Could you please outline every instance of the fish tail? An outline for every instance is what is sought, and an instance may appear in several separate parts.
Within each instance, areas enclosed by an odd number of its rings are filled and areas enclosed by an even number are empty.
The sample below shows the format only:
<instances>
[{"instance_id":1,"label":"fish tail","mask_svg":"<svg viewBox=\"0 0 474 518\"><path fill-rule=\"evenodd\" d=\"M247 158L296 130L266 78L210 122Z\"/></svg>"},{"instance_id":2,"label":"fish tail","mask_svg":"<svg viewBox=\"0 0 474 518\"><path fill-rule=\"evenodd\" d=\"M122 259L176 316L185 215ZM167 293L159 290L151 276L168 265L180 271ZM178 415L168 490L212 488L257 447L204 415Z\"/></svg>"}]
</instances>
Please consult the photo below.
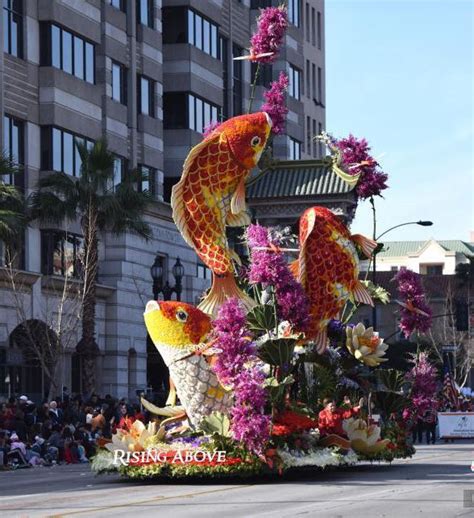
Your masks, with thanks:
<instances>
[{"instance_id":1,"label":"fish tail","mask_svg":"<svg viewBox=\"0 0 474 518\"><path fill-rule=\"evenodd\" d=\"M327 331L326 328L323 328L318 331L314 337L313 340L315 344L317 353L320 354L324 353L327 347L328 343Z\"/></svg>"},{"instance_id":2,"label":"fish tail","mask_svg":"<svg viewBox=\"0 0 474 518\"><path fill-rule=\"evenodd\" d=\"M241 301L245 308L249 310L255 306L255 302L239 288L232 273L228 273L221 276L214 274L210 291L198 306L200 310L212 316L216 316L218 309L224 302L230 298L236 297Z\"/></svg>"},{"instance_id":3,"label":"fish tail","mask_svg":"<svg viewBox=\"0 0 474 518\"><path fill-rule=\"evenodd\" d=\"M359 245L362 251L367 258L371 257L374 251L377 246L377 242L360 234L355 234L351 236L352 241L358 245Z\"/></svg>"}]
</instances>

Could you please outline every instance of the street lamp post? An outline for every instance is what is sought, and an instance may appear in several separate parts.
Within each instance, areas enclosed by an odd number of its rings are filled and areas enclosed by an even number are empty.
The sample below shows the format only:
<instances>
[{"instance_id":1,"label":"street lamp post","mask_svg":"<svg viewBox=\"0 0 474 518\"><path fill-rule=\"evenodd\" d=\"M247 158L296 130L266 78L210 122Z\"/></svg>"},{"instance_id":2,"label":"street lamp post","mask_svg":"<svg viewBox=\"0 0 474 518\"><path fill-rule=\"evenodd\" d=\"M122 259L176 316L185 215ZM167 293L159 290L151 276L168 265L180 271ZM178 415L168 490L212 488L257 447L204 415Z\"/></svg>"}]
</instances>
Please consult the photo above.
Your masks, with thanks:
<instances>
[{"instance_id":1,"label":"street lamp post","mask_svg":"<svg viewBox=\"0 0 474 518\"><path fill-rule=\"evenodd\" d=\"M182 281L185 272L179 257L177 259L172 269L172 273L175 279L175 285L171 286L167 280L165 284L163 284L164 271L163 264L163 257L157 254L153 264L150 268L150 272L153 282L153 295L155 300L158 300L159 294L162 293L164 300L169 300L174 292L176 294L176 298L179 302L181 300L182 286Z\"/></svg>"},{"instance_id":2,"label":"street lamp post","mask_svg":"<svg viewBox=\"0 0 474 518\"><path fill-rule=\"evenodd\" d=\"M386 230L374 239L377 241L382 237L391 231L395 229L400 227L409 225L432 226L434 222L430 221L420 220L419 221L407 222L396 225ZM383 247L377 247L374 251L372 261L372 281L375 286L376 282L376 272L377 274L376 265L376 260L377 254L381 251ZM372 310L372 326L375 331L377 327L377 321L376 304L374 300L374 304Z\"/></svg>"}]
</instances>

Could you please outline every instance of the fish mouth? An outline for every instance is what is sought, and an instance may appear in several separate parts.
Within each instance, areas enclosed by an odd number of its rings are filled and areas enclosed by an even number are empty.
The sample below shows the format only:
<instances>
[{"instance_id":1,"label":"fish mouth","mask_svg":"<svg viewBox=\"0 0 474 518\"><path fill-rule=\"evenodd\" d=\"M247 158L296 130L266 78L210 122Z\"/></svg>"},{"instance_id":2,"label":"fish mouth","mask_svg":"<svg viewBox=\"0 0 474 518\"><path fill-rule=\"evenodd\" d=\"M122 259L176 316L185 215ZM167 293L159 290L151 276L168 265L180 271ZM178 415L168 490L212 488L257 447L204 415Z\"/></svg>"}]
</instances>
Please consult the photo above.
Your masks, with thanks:
<instances>
[{"instance_id":1,"label":"fish mouth","mask_svg":"<svg viewBox=\"0 0 474 518\"><path fill-rule=\"evenodd\" d=\"M160 309L159 303L155 300L150 300L146 305L144 314L146 314Z\"/></svg>"}]
</instances>

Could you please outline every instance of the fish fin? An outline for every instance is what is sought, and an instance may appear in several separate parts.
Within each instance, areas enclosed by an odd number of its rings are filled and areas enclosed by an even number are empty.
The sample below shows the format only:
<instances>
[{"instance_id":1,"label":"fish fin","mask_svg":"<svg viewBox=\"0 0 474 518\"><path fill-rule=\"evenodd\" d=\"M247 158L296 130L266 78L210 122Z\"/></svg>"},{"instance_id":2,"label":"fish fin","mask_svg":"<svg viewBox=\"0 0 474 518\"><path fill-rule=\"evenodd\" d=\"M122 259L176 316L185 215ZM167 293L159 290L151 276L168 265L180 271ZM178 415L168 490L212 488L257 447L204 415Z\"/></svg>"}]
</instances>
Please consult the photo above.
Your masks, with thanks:
<instances>
[{"instance_id":1,"label":"fish fin","mask_svg":"<svg viewBox=\"0 0 474 518\"><path fill-rule=\"evenodd\" d=\"M226 219L226 225L232 227L239 227L246 226L250 225L251 221L250 216L245 210L237 214L234 214L231 212L228 213Z\"/></svg>"},{"instance_id":2,"label":"fish fin","mask_svg":"<svg viewBox=\"0 0 474 518\"><path fill-rule=\"evenodd\" d=\"M367 289L362 283L359 279L353 292L353 294L354 300L358 302L367 304L371 306L375 306L374 305L373 301Z\"/></svg>"},{"instance_id":3,"label":"fish fin","mask_svg":"<svg viewBox=\"0 0 474 518\"><path fill-rule=\"evenodd\" d=\"M219 141L221 135L217 134L208 139L205 139L191 149L183 165L183 170L182 175L178 183L173 186L171 197L171 204L173 215L173 219L177 227L185 241L191 248L195 249L196 247L187 229L186 219L185 217L187 209L184 203L183 194L183 189L186 182L189 171L194 162L198 159L200 155L212 143Z\"/></svg>"},{"instance_id":4,"label":"fish fin","mask_svg":"<svg viewBox=\"0 0 474 518\"><path fill-rule=\"evenodd\" d=\"M314 342L316 346L316 350L318 354L323 354L326 349L328 344L327 329L325 328L323 329L318 331L315 335L313 339Z\"/></svg>"},{"instance_id":5,"label":"fish fin","mask_svg":"<svg viewBox=\"0 0 474 518\"><path fill-rule=\"evenodd\" d=\"M314 228L316 220L316 214L314 208L308 209L303 215L300 219L299 228L299 235L300 247L301 251L302 251L308 237L312 232Z\"/></svg>"},{"instance_id":6,"label":"fish fin","mask_svg":"<svg viewBox=\"0 0 474 518\"><path fill-rule=\"evenodd\" d=\"M157 415L165 417L171 417L179 415L183 412L183 407L179 406L172 407L168 406L161 408L153 404L141 396L141 402L144 408L154 415Z\"/></svg>"},{"instance_id":7,"label":"fish fin","mask_svg":"<svg viewBox=\"0 0 474 518\"><path fill-rule=\"evenodd\" d=\"M241 301L245 308L249 310L257 304L239 288L232 273L228 273L223 276L218 276L214 274L210 291L198 306L200 310L210 315L215 316L219 308L224 302L230 298L235 297Z\"/></svg>"},{"instance_id":8,"label":"fish fin","mask_svg":"<svg viewBox=\"0 0 474 518\"><path fill-rule=\"evenodd\" d=\"M347 173L342 169L335 163L333 163L332 167L332 171L343 180L352 187L353 187L358 183L361 173L359 173L352 175Z\"/></svg>"},{"instance_id":9,"label":"fish fin","mask_svg":"<svg viewBox=\"0 0 474 518\"><path fill-rule=\"evenodd\" d=\"M363 252L366 257L370 258L377 245L376 241L375 241L360 234L355 234L351 236L351 240L358 245L359 245Z\"/></svg>"},{"instance_id":10,"label":"fish fin","mask_svg":"<svg viewBox=\"0 0 474 518\"><path fill-rule=\"evenodd\" d=\"M242 266L242 262L240 257L233 249L229 249L229 251L231 258L238 266Z\"/></svg>"},{"instance_id":11,"label":"fish fin","mask_svg":"<svg viewBox=\"0 0 474 518\"><path fill-rule=\"evenodd\" d=\"M230 208L232 214L237 215L241 213L246 211L245 194L245 178L242 178L238 184L235 191L233 195L232 195Z\"/></svg>"},{"instance_id":12,"label":"fish fin","mask_svg":"<svg viewBox=\"0 0 474 518\"><path fill-rule=\"evenodd\" d=\"M293 276L297 279L299 278L299 260L297 259L290 263L288 267Z\"/></svg>"}]
</instances>

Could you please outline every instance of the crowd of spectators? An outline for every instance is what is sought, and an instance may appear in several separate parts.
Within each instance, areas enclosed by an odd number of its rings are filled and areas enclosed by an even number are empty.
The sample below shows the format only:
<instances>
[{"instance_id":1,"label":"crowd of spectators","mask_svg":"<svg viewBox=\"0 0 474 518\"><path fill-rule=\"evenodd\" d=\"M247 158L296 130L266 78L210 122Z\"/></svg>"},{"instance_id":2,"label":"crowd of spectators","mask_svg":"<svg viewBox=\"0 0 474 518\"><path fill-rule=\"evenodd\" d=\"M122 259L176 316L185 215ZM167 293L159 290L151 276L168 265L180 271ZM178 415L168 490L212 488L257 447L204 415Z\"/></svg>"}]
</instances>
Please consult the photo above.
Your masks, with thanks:
<instances>
[{"instance_id":1,"label":"crowd of spectators","mask_svg":"<svg viewBox=\"0 0 474 518\"><path fill-rule=\"evenodd\" d=\"M95 393L85 399L77 395L69 395L66 388L62 395L50 401L45 401L38 405L29 399L27 395L11 397L5 402L0 404L0 470L36 466L48 466L61 463L87 463L93 454L99 441L110 439L117 428L122 428L126 419L147 421L147 416L142 413L139 405L131 405L124 399L117 400L108 394L103 398Z\"/></svg>"}]
</instances>

